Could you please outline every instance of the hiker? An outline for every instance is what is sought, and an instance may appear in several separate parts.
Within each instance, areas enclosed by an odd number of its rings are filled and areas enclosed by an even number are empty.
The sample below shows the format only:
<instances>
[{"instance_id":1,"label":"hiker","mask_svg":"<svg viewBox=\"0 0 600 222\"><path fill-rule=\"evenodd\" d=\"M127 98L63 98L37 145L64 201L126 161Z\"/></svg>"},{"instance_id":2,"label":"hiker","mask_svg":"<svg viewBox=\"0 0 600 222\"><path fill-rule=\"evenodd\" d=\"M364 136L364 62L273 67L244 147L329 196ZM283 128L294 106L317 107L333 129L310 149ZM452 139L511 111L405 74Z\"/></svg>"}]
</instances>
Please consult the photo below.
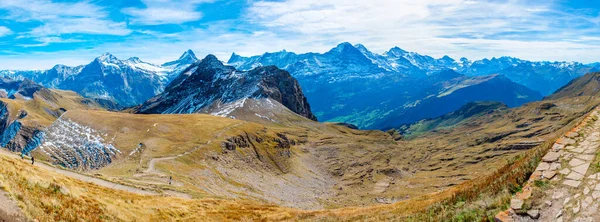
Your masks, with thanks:
<instances>
[{"instance_id":1,"label":"hiker","mask_svg":"<svg viewBox=\"0 0 600 222\"><path fill-rule=\"evenodd\" d=\"M33 155L32 155L31 159L32 161L32 165L34 165L35 159Z\"/></svg>"},{"instance_id":2,"label":"hiker","mask_svg":"<svg viewBox=\"0 0 600 222\"><path fill-rule=\"evenodd\" d=\"M24 157L24 154L22 152L20 155L23 161Z\"/></svg>"},{"instance_id":3,"label":"hiker","mask_svg":"<svg viewBox=\"0 0 600 222\"><path fill-rule=\"evenodd\" d=\"M169 185L173 184L172 183L172 176L170 176L169 179Z\"/></svg>"}]
</instances>

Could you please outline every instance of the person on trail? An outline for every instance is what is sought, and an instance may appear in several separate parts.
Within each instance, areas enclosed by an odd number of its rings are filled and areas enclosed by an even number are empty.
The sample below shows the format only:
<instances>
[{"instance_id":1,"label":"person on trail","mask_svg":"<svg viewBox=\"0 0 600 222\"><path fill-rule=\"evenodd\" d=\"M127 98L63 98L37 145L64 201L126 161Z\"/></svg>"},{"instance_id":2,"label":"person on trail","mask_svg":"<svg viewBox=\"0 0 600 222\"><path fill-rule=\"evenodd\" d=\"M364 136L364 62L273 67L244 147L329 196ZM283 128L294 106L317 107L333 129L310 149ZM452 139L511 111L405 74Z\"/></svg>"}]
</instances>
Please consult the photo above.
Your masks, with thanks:
<instances>
[{"instance_id":1,"label":"person on trail","mask_svg":"<svg viewBox=\"0 0 600 222\"><path fill-rule=\"evenodd\" d=\"M32 165L34 165L35 159L33 155L32 155L31 159L32 161Z\"/></svg>"},{"instance_id":2,"label":"person on trail","mask_svg":"<svg viewBox=\"0 0 600 222\"><path fill-rule=\"evenodd\" d=\"M172 176L170 176L169 179L169 185L173 184L172 183Z\"/></svg>"},{"instance_id":3,"label":"person on trail","mask_svg":"<svg viewBox=\"0 0 600 222\"><path fill-rule=\"evenodd\" d=\"M24 158L24 154L22 152L20 155L23 160Z\"/></svg>"}]
</instances>

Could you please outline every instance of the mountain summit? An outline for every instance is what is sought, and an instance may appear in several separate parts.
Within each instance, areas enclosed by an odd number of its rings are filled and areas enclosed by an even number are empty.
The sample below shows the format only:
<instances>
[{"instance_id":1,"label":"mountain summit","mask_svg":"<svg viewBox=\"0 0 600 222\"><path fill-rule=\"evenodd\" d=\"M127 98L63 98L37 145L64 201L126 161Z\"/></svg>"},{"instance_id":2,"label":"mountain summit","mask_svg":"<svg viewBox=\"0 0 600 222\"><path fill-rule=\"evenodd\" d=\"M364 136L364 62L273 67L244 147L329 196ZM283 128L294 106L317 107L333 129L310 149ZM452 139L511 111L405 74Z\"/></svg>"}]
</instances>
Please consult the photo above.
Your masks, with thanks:
<instances>
[{"instance_id":1,"label":"mountain summit","mask_svg":"<svg viewBox=\"0 0 600 222\"><path fill-rule=\"evenodd\" d=\"M248 99L258 100L259 105L278 103L297 114L312 120L316 120L304 95L298 83L289 73L274 66L262 67L248 71L238 71L234 67L225 65L213 55L209 55L188 68L167 87L164 92L150 99L136 109L138 113L210 113L216 115L234 117L230 114L239 109L243 109ZM260 111L255 115L263 115Z\"/></svg>"}]
</instances>

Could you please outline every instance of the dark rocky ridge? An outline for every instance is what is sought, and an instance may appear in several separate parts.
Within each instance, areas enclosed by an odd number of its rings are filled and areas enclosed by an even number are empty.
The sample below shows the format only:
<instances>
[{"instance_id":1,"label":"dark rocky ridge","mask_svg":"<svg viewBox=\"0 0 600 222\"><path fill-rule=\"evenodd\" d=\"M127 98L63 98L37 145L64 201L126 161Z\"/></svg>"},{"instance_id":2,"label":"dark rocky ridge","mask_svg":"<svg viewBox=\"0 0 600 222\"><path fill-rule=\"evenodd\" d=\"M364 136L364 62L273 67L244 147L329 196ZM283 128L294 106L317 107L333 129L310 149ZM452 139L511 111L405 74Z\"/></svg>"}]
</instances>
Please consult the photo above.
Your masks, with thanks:
<instances>
[{"instance_id":1,"label":"dark rocky ridge","mask_svg":"<svg viewBox=\"0 0 600 222\"><path fill-rule=\"evenodd\" d=\"M566 85L557 90L554 94L548 96L544 99L551 100L565 98L570 98L580 96L598 96L600 93L600 72L592 72L580 77L573 80Z\"/></svg>"},{"instance_id":2,"label":"dark rocky ridge","mask_svg":"<svg viewBox=\"0 0 600 222\"><path fill-rule=\"evenodd\" d=\"M298 82L289 73L274 66L266 66L247 71L238 71L234 67L223 65L214 55L208 55L206 58L188 68L167 87L164 92L152 98L136 108L136 112L145 114L160 113L207 113L216 111L207 109L236 102L248 98L270 98L280 103L292 111L311 120L316 120Z\"/></svg>"}]
</instances>

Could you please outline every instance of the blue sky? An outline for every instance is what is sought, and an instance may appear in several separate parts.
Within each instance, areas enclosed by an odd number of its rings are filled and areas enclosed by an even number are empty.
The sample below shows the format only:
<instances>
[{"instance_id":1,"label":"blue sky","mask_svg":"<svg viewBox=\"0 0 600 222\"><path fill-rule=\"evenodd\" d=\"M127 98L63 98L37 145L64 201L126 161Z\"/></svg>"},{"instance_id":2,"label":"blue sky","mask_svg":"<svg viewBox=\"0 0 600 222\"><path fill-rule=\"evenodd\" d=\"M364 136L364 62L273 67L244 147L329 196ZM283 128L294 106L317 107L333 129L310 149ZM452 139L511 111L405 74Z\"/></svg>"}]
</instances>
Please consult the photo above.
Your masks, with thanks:
<instances>
[{"instance_id":1,"label":"blue sky","mask_svg":"<svg viewBox=\"0 0 600 222\"><path fill-rule=\"evenodd\" d=\"M102 53L109 52L123 59L136 56L146 61L159 63L175 59L187 49L193 49L200 58L210 53L226 61L232 52L248 56L271 51L324 52L341 42L362 43L374 52L383 52L394 46L436 57L448 55L454 58L466 57L471 59L510 56L533 60L600 62L600 2L587 0L565 1L541 1L495 0L485 1L463 0L380 0L360 1L338 0L289 0L271 1L249 0L228 1L212 0L93 0L83 1L61 0L0 0L0 69L45 69L57 64L76 65L88 63Z\"/></svg>"}]
</instances>

